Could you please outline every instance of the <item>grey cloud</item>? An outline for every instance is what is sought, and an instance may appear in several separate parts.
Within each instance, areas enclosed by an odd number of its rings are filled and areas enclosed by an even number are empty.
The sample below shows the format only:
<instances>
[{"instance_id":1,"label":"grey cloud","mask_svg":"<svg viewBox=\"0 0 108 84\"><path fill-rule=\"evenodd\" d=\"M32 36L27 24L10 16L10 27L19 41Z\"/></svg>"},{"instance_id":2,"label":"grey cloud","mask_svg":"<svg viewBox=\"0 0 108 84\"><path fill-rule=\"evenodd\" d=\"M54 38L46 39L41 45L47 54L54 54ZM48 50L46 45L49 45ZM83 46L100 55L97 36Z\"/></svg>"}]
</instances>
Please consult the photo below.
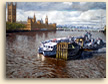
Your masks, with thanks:
<instances>
[{"instance_id":1,"label":"grey cloud","mask_svg":"<svg viewBox=\"0 0 108 84\"><path fill-rule=\"evenodd\" d=\"M85 11L95 9L106 9L106 3L104 2L87 2L84 4L83 5L78 2L73 2L72 9L81 11Z\"/></svg>"},{"instance_id":2,"label":"grey cloud","mask_svg":"<svg viewBox=\"0 0 108 84\"><path fill-rule=\"evenodd\" d=\"M106 3L104 2L87 2L84 4L80 4L80 2L71 2L72 4L71 5L65 4L62 3L64 2L17 2L17 8L20 9L27 11L31 10L40 11L51 11L56 10L61 11L61 10L65 11L63 10L70 11L74 10L81 11L86 11L92 9L106 9Z\"/></svg>"},{"instance_id":3,"label":"grey cloud","mask_svg":"<svg viewBox=\"0 0 108 84\"><path fill-rule=\"evenodd\" d=\"M20 3L16 3L18 4L18 8L20 9L27 10L25 11L30 10L43 11L53 10L57 10L65 8L62 6L64 5L60 5L63 3L58 2L60 3L56 2L24 2L22 3L21 1Z\"/></svg>"}]
</instances>

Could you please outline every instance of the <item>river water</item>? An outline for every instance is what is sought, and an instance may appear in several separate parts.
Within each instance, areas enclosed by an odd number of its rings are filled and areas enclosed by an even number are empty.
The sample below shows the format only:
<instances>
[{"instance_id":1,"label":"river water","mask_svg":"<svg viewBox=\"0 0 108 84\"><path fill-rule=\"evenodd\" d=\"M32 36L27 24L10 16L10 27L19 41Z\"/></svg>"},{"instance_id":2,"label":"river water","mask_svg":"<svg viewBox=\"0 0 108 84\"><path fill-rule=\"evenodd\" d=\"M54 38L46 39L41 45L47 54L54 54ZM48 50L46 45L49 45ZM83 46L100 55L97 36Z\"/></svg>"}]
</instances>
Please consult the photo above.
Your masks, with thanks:
<instances>
[{"instance_id":1,"label":"river water","mask_svg":"<svg viewBox=\"0 0 108 84\"><path fill-rule=\"evenodd\" d=\"M84 34L85 34L85 32L69 31L38 31L36 32L26 32L12 33L8 33L6 37L6 77L9 78L105 78L106 76L106 53L100 53L96 55L94 55L90 58L85 59L73 60L66 61L62 60L57 60L56 58L44 57L43 55L39 54L38 53L38 48L40 44L40 42L46 40L59 37L76 36L80 36ZM96 39L98 37L102 38L105 42L106 41L106 37L103 33L99 32L90 32L92 33L92 37Z\"/></svg>"}]
</instances>

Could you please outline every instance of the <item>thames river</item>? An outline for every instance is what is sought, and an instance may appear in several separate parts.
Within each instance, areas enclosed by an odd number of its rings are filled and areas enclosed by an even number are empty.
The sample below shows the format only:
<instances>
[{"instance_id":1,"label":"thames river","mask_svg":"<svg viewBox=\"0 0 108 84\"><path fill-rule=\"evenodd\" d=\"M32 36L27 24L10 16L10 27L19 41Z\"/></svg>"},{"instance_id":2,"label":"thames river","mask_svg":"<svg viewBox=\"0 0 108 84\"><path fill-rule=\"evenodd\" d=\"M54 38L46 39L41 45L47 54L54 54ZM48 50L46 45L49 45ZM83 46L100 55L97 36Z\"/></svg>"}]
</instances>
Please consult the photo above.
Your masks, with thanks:
<instances>
[{"instance_id":1,"label":"thames river","mask_svg":"<svg viewBox=\"0 0 108 84\"><path fill-rule=\"evenodd\" d=\"M106 76L106 53L102 53L92 54L94 55L84 59L79 59L66 61L62 60L57 60L56 58L44 57L43 55L39 54L38 53L38 48L40 44L40 42L46 40L54 38L64 37L73 36L81 36L87 32L67 31L38 31L36 32L26 32L8 33L6 36L6 77L9 78L105 78ZM105 42L106 40L106 36L101 32L90 32L92 33L92 37L96 39L98 37L102 38Z\"/></svg>"}]
</instances>

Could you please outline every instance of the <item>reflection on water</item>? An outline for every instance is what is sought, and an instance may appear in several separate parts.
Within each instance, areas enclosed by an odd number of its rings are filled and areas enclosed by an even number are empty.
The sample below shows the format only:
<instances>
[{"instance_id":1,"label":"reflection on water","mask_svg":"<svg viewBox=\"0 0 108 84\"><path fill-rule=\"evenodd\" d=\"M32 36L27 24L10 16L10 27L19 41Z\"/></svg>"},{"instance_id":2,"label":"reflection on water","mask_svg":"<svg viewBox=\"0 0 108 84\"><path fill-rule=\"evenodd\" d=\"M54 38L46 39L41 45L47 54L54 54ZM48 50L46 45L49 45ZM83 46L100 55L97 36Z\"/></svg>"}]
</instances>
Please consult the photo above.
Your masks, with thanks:
<instances>
[{"instance_id":1,"label":"reflection on water","mask_svg":"<svg viewBox=\"0 0 108 84\"><path fill-rule=\"evenodd\" d=\"M55 58L44 57L42 54L38 54L38 48L40 44L40 42L46 40L59 37L66 37L71 35L72 36L80 36L84 34L86 32L82 32L62 31L45 31L41 32L29 32L13 33L9 33L7 37L6 38L6 76L10 78L36 78L45 77L50 78L52 77L57 78L66 77L64 78L73 77L71 78L76 77L74 78L79 77L75 74L78 74L79 76L83 74L85 78L85 73L79 72L77 71L80 71L81 65L82 64L84 60L71 60L69 61L59 60ZM95 38L100 37L105 41L106 41L106 38L104 34L102 33L96 32L92 32L93 37ZM104 75L100 75L105 72L104 70L103 73L100 73L98 72L99 74L95 76L96 75L88 76L89 77L104 77ZM84 64L86 66L82 68L89 66L88 62L91 62L89 58L89 60L87 59ZM89 68L88 72L90 73L91 71ZM103 66L103 70L105 69L105 66ZM94 73L96 72L91 72ZM78 67L79 65L79 69ZM98 70L98 68L96 69ZM93 61L93 58L92 59Z\"/></svg>"}]
</instances>

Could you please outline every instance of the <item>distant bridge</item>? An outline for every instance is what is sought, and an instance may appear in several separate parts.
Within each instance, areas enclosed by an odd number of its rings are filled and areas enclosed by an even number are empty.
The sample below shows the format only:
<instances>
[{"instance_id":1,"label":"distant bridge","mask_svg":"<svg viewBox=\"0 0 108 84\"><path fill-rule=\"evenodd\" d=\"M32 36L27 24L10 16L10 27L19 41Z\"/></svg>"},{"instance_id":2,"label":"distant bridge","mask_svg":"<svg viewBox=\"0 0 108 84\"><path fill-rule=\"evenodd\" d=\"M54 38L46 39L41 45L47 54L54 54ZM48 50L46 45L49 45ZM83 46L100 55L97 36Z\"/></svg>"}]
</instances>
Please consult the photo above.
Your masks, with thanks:
<instances>
[{"instance_id":1,"label":"distant bridge","mask_svg":"<svg viewBox=\"0 0 108 84\"><path fill-rule=\"evenodd\" d=\"M56 28L57 31L82 31L87 32L85 31L97 32L103 32L105 30L99 29L79 29L67 28Z\"/></svg>"}]
</instances>

